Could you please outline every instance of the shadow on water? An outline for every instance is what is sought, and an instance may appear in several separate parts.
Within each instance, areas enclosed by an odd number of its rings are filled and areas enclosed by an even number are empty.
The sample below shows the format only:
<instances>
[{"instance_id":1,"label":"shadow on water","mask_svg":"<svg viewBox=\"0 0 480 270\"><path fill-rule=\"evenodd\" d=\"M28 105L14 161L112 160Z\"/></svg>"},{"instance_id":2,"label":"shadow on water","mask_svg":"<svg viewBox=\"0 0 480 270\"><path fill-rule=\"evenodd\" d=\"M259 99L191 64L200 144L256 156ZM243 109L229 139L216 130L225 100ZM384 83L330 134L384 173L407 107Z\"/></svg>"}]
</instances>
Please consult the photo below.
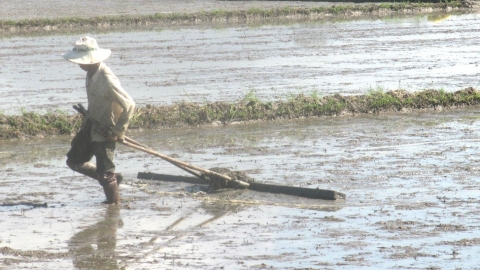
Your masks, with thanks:
<instances>
[{"instance_id":1,"label":"shadow on water","mask_svg":"<svg viewBox=\"0 0 480 270\"><path fill-rule=\"evenodd\" d=\"M117 229L124 227L120 214L121 205L108 205L105 210L104 218L98 222L86 228L72 236L68 243L70 253L73 257L72 259L74 267L78 269L121 269L117 263L116 245L117 241Z\"/></svg>"}]
</instances>

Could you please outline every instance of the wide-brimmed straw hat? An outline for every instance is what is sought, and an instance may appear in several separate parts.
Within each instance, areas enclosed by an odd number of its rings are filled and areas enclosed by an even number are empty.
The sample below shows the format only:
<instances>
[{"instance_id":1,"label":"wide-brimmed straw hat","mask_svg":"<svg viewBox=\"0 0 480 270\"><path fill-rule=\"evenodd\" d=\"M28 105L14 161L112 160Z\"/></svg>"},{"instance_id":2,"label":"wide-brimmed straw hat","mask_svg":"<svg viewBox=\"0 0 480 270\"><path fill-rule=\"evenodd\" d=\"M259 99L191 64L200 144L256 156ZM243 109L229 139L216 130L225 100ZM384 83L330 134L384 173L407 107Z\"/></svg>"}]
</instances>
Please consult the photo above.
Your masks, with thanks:
<instances>
[{"instance_id":1,"label":"wide-brimmed straw hat","mask_svg":"<svg viewBox=\"0 0 480 270\"><path fill-rule=\"evenodd\" d=\"M111 54L111 50L107 49L100 49L95 39L91 38L92 37L85 36L76 41L76 43L73 49L63 54L62 57L72 62L79 64L93 64L101 62L107 59Z\"/></svg>"}]
</instances>

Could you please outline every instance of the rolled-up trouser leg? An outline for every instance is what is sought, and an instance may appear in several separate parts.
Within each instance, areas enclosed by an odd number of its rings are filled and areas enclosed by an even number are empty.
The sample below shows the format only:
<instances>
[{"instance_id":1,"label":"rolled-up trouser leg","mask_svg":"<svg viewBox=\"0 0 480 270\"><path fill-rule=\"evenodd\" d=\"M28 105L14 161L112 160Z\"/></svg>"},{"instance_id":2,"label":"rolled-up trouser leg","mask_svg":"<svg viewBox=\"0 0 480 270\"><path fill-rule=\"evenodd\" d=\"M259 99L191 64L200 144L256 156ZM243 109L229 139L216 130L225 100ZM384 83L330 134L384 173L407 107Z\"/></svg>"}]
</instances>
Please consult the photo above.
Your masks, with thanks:
<instances>
[{"instance_id":1,"label":"rolled-up trouser leg","mask_svg":"<svg viewBox=\"0 0 480 270\"><path fill-rule=\"evenodd\" d=\"M67 162L68 167L75 171L92 178L96 180L100 180L96 171L97 168L96 165L91 162L86 162L82 164L76 164L72 163L69 159ZM117 179L117 183L119 186L123 179L123 177L122 173L115 173L116 179Z\"/></svg>"},{"instance_id":2,"label":"rolled-up trouser leg","mask_svg":"<svg viewBox=\"0 0 480 270\"><path fill-rule=\"evenodd\" d=\"M76 164L71 161L68 158L67 161L67 166L69 167L73 170L87 176L92 178L96 180L99 180L98 173L97 175L96 169L97 169L96 165L91 162L87 162L80 164Z\"/></svg>"},{"instance_id":3,"label":"rolled-up trouser leg","mask_svg":"<svg viewBox=\"0 0 480 270\"><path fill-rule=\"evenodd\" d=\"M98 182L102 185L107 201L108 204L119 203L120 201L120 195L116 177L115 173L107 172L108 173L104 173L103 178Z\"/></svg>"}]
</instances>

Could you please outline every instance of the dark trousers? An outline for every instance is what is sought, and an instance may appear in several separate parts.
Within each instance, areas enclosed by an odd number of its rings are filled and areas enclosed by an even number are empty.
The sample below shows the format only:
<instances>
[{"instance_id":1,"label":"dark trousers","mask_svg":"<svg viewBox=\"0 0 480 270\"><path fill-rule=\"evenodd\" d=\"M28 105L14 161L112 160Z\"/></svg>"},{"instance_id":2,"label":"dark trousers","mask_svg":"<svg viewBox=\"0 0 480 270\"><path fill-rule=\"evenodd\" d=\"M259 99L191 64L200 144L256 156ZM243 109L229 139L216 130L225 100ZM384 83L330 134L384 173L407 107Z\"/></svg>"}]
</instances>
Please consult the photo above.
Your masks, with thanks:
<instances>
[{"instance_id":1,"label":"dark trousers","mask_svg":"<svg viewBox=\"0 0 480 270\"><path fill-rule=\"evenodd\" d=\"M74 137L71 142L71 149L67 152L67 157L69 161L75 164L82 164L91 160L95 155L97 168L96 171L98 175L103 175L106 173L113 173L115 170L115 166L113 162L114 154L116 143L115 141L93 142L91 138L91 130L92 126L91 121L87 120L83 124L81 128Z\"/></svg>"}]
</instances>

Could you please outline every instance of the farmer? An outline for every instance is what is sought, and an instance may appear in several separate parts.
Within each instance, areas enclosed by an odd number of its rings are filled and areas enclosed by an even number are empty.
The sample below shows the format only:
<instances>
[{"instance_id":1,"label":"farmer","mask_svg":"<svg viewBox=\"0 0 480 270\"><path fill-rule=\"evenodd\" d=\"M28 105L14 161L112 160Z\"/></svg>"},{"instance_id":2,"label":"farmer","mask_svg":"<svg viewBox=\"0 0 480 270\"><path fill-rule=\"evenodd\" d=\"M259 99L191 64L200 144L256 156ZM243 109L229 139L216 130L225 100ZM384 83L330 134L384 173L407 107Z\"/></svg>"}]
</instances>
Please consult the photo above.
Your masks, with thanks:
<instances>
[{"instance_id":1,"label":"farmer","mask_svg":"<svg viewBox=\"0 0 480 270\"><path fill-rule=\"evenodd\" d=\"M116 141L124 139L127 127L135 107L135 103L122 87L118 79L109 68L102 61L106 60L111 54L111 50L99 48L95 39L87 36L78 40L71 51L66 52L62 57L79 65L82 70L86 71L86 88L88 103L88 112L93 121L85 117L79 130L71 142L71 148L67 154L67 165L73 170L98 180L104 191L108 204L120 202L118 182L121 178L121 174L116 174L113 160ZM90 161L94 155L96 159L96 165Z\"/></svg>"}]
</instances>

